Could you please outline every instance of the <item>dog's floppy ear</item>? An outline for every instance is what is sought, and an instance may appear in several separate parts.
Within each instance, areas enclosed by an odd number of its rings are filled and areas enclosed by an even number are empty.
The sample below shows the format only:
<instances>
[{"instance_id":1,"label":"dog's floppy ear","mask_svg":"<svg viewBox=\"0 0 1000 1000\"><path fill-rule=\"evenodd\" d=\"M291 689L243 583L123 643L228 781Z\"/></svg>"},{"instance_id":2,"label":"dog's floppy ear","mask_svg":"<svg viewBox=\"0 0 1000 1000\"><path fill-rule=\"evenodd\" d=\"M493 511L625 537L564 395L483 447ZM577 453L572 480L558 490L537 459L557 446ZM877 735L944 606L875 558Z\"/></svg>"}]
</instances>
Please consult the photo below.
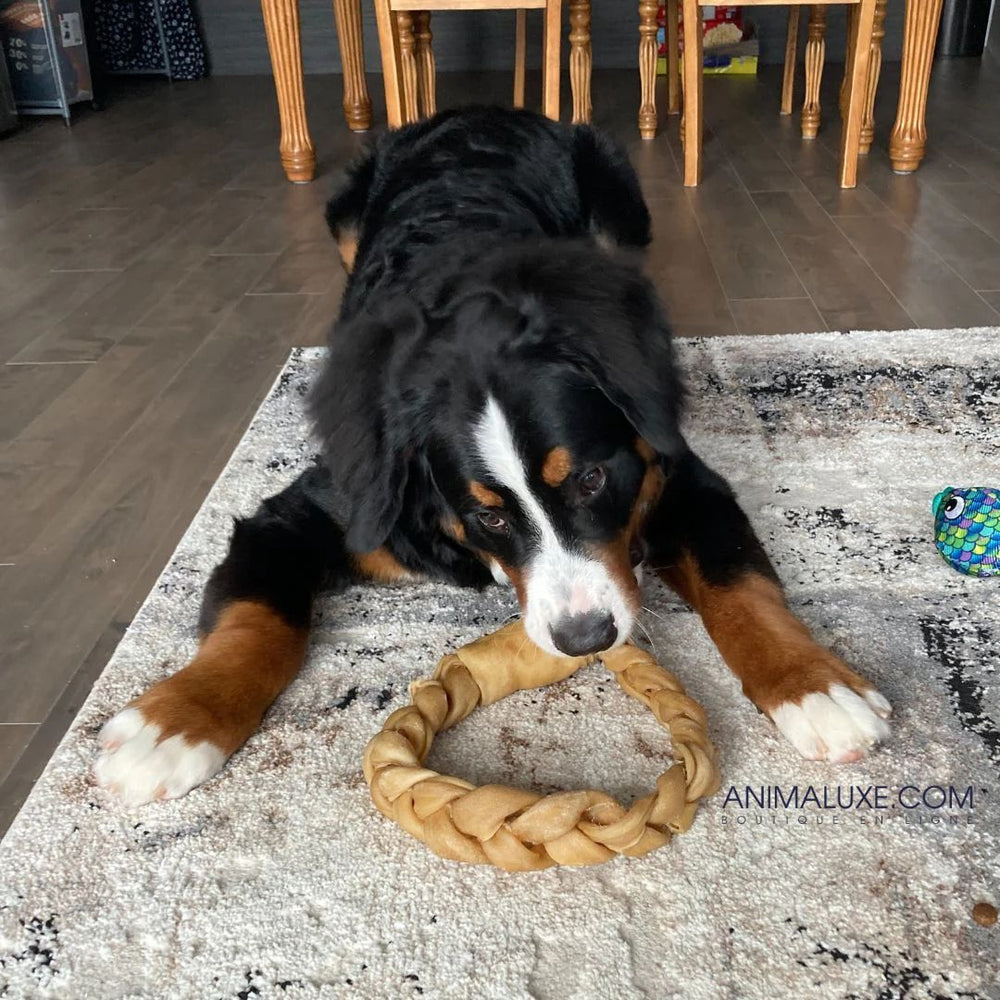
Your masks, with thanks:
<instances>
[{"instance_id":1,"label":"dog's floppy ear","mask_svg":"<svg viewBox=\"0 0 1000 1000\"><path fill-rule=\"evenodd\" d=\"M344 530L346 547L353 552L370 552L384 543L398 520L415 448L416 413L420 401L403 384L411 351L424 334L423 316L414 305L397 300L373 313L366 311L335 327L330 339L330 355L308 402L321 444L322 459L332 475L332 494L323 505Z\"/></svg>"},{"instance_id":2,"label":"dog's floppy ear","mask_svg":"<svg viewBox=\"0 0 1000 1000\"><path fill-rule=\"evenodd\" d=\"M585 125L576 126L574 140L574 170L583 210L592 231L597 234L604 233L620 246L638 248L646 247L651 241L651 219L636 174L625 152L604 135Z\"/></svg>"},{"instance_id":3,"label":"dog's floppy ear","mask_svg":"<svg viewBox=\"0 0 1000 1000\"><path fill-rule=\"evenodd\" d=\"M598 338L581 351L576 367L585 371L595 385L621 410L640 436L660 454L668 458L677 455L684 448L679 423L683 391L674 363L668 332L664 325L647 328L644 336L608 339Z\"/></svg>"},{"instance_id":4,"label":"dog's floppy ear","mask_svg":"<svg viewBox=\"0 0 1000 1000\"><path fill-rule=\"evenodd\" d=\"M328 226L335 240L340 240L345 230L357 230L367 205L375 174L376 152L375 147L369 147L363 153L348 169L346 178L327 204L325 215Z\"/></svg>"},{"instance_id":5,"label":"dog's floppy ear","mask_svg":"<svg viewBox=\"0 0 1000 1000\"><path fill-rule=\"evenodd\" d=\"M349 168L347 178L329 202L326 209L326 221L340 252L345 271L351 273L363 227L363 221L375 176L376 153L374 148L370 148Z\"/></svg>"},{"instance_id":6,"label":"dog's floppy ear","mask_svg":"<svg viewBox=\"0 0 1000 1000\"><path fill-rule=\"evenodd\" d=\"M679 454L684 447L679 425L679 415L682 390L673 368L654 356L657 352L637 351L630 357L594 358L587 368L595 383L614 404L621 410L640 436L652 446L656 452L668 458Z\"/></svg>"},{"instance_id":7,"label":"dog's floppy ear","mask_svg":"<svg viewBox=\"0 0 1000 1000\"><path fill-rule=\"evenodd\" d=\"M555 361L600 389L624 414L635 429L657 452L670 458L684 446L679 427L684 392L675 362L669 327L650 282L627 260L594 255L585 248L564 246L557 262L551 254L534 258L521 275L522 284L539 290L516 298L521 315L511 346L515 352L538 362Z\"/></svg>"}]
</instances>

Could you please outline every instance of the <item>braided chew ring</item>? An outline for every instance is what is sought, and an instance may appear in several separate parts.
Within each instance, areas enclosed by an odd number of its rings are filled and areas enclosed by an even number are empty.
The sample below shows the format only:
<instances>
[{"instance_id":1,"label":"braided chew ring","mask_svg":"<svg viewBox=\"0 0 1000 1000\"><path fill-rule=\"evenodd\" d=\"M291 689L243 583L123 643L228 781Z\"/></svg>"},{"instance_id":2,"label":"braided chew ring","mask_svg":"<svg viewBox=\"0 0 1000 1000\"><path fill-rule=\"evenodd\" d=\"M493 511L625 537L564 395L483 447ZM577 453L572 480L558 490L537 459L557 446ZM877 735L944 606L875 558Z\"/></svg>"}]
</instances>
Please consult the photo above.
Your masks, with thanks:
<instances>
[{"instance_id":1,"label":"braided chew ring","mask_svg":"<svg viewBox=\"0 0 1000 1000\"><path fill-rule=\"evenodd\" d=\"M444 858L472 863L491 864L510 871L539 870L556 864L587 865L606 861L619 853L637 857L661 846L691 825L700 800L719 788L714 747L707 735L704 711L684 691L678 680L637 647L625 644L598 657L614 673L625 692L643 702L670 732L675 762L657 781L656 791L635 801L628 810L602 791L566 791L545 796L500 785L477 786L421 767L436 734L467 717L479 705L488 705L518 690L540 687L565 678L594 658L551 657L528 641L521 622L515 622L442 658L432 679L417 680L410 687L412 704L393 712L365 750L363 768L373 801L380 811Z\"/></svg>"}]
</instances>

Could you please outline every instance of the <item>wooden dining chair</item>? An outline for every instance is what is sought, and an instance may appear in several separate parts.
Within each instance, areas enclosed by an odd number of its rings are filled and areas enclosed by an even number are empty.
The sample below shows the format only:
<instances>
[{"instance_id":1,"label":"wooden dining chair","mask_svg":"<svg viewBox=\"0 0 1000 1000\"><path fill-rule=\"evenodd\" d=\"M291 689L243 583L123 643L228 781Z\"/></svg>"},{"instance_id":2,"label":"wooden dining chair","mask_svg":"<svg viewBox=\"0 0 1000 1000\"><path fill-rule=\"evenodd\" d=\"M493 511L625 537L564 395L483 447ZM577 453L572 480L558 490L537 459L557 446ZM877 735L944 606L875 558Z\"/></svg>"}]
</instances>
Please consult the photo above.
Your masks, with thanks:
<instances>
[{"instance_id":1,"label":"wooden dining chair","mask_svg":"<svg viewBox=\"0 0 1000 1000\"><path fill-rule=\"evenodd\" d=\"M821 122L820 89L825 59L826 6L810 4L804 59L805 94L801 114L801 132L804 139L816 138ZM881 51L888 0L876 0L858 153L865 156L870 150L874 135L874 105L882 62ZM801 7L796 5L789 8L781 101L781 114L790 115L793 109ZM840 86L839 109L842 117L846 112L848 88L847 72ZM848 28L849 44L856 26L856 17L851 17ZM856 13L858 7L851 7L851 14Z\"/></svg>"},{"instance_id":2,"label":"wooden dining chair","mask_svg":"<svg viewBox=\"0 0 1000 1000\"><path fill-rule=\"evenodd\" d=\"M839 178L841 188L852 188L856 186L860 140L866 95L876 0L847 0L847 5L852 7L843 96L843 116ZM682 123L682 139L684 143L684 186L698 186L701 173L703 117L703 56L701 6L700 0L681 0L685 42L681 61L684 116ZM821 0L805 5L813 8L824 7L844 0ZM743 6L773 4L776 0L744 0Z\"/></svg>"},{"instance_id":3,"label":"wooden dining chair","mask_svg":"<svg viewBox=\"0 0 1000 1000\"><path fill-rule=\"evenodd\" d=\"M525 80L526 9L543 10L543 47L542 110L548 118L559 120L560 90L559 86L562 0L375 0L376 18L380 43L388 125L394 128L434 113L436 109L435 71L429 13L436 11L516 10L514 105L520 107L524 102ZM586 2L586 113L589 121L589 0Z\"/></svg>"},{"instance_id":4,"label":"wooden dining chair","mask_svg":"<svg viewBox=\"0 0 1000 1000\"><path fill-rule=\"evenodd\" d=\"M294 183L308 183L314 178L316 163L316 152L307 123L300 35L299 0L261 0L262 13L278 103L280 130L279 155L288 180ZM372 125L371 104L367 88L363 49L361 0L334 0L334 12L343 73L343 112L348 127L353 131L367 131Z\"/></svg>"}]
</instances>

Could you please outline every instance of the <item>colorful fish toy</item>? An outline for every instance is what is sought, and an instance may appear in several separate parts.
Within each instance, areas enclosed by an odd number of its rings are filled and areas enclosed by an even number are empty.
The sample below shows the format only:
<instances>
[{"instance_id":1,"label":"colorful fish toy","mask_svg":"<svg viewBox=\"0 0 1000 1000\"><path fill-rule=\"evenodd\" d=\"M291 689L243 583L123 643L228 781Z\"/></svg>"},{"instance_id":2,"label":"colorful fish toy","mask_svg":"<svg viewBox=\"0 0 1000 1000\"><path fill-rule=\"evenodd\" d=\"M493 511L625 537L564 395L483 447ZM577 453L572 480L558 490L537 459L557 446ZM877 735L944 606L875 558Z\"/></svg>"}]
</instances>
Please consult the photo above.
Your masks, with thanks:
<instances>
[{"instance_id":1,"label":"colorful fish toy","mask_svg":"<svg viewBox=\"0 0 1000 1000\"><path fill-rule=\"evenodd\" d=\"M965 574L975 576L1000 576L1000 489L981 487L960 488L948 487L936 495L932 503L932 511L935 517L935 537L938 550L946 561L955 569Z\"/></svg>"}]
</instances>

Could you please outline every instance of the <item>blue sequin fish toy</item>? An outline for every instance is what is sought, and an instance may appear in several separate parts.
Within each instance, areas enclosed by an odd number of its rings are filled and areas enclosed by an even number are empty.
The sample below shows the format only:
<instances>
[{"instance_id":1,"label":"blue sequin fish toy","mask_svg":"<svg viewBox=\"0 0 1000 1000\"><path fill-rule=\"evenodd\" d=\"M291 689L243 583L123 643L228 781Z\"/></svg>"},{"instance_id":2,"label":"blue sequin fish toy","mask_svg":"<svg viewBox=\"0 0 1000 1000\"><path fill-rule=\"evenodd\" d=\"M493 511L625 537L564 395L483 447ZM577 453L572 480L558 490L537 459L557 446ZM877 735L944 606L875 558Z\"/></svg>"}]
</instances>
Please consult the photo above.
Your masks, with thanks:
<instances>
[{"instance_id":1,"label":"blue sequin fish toy","mask_svg":"<svg viewBox=\"0 0 1000 1000\"><path fill-rule=\"evenodd\" d=\"M948 487L936 495L932 503L932 511L935 517L935 537L938 550L946 561L955 569L965 574L979 577L1000 576L1000 490L983 487L960 488Z\"/></svg>"}]
</instances>

